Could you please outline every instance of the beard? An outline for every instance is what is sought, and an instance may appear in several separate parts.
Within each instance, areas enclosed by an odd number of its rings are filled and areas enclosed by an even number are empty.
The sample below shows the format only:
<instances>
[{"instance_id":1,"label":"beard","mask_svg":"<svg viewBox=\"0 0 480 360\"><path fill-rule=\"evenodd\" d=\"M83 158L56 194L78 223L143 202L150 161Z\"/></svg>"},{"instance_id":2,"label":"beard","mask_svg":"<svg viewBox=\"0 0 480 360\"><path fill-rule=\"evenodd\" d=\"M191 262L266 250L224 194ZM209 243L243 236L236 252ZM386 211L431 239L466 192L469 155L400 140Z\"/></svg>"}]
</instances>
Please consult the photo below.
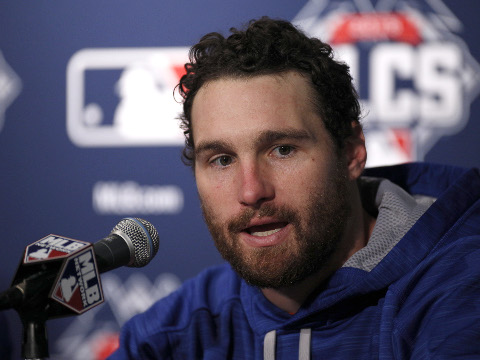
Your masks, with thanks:
<instances>
[{"instance_id":1,"label":"beard","mask_svg":"<svg viewBox=\"0 0 480 360\"><path fill-rule=\"evenodd\" d=\"M224 223L215 222L216 217L213 210L201 198L203 215L219 253L246 282L253 286L278 289L293 285L318 272L327 266L341 245L342 237L350 211L347 193L347 177L337 168L334 172L335 176L330 179L328 183L314 187L308 203L304 207L296 209L286 205L278 206L268 203L264 203L257 209L247 208L240 214ZM246 248L239 238L240 232L245 231L253 217L273 216L279 222L288 223L293 226L293 236L279 245L254 248Z\"/></svg>"}]
</instances>

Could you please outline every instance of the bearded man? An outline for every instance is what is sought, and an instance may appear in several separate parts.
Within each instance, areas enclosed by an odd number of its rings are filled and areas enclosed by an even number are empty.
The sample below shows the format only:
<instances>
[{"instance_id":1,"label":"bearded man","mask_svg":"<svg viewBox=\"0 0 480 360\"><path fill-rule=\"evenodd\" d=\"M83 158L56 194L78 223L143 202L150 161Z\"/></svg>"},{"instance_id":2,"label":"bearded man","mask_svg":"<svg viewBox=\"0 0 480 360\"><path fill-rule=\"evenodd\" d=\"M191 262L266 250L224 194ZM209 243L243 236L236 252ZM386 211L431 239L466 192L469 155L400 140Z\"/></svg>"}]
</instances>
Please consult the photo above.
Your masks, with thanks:
<instances>
[{"instance_id":1,"label":"bearded man","mask_svg":"<svg viewBox=\"0 0 480 360\"><path fill-rule=\"evenodd\" d=\"M185 283L178 291L154 304L148 311L133 318L123 328L119 349L111 359L366 359L445 358L480 355L480 177L478 171L423 164L413 164L365 170L367 154L360 119L360 108L348 67L334 59L331 47L317 39L310 38L286 21L264 18L251 22L242 30L232 29L228 38L216 33L207 34L193 47L178 89L184 100L182 124L186 139L183 158L193 169L205 219L217 248L228 264L210 268Z\"/></svg>"}]
</instances>

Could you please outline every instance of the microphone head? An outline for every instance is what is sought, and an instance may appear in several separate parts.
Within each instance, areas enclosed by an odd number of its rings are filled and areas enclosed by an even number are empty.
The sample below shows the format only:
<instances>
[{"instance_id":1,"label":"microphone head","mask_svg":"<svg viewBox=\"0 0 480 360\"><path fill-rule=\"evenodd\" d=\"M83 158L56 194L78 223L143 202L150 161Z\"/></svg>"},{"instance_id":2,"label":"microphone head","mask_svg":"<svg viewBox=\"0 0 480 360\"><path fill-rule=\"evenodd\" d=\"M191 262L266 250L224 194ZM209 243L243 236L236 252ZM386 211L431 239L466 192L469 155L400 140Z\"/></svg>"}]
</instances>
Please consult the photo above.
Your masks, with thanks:
<instances>
[{"instance_id":1,"label":"microphone head","mask_svg":"<svg viewBox=\"0 0 480 360\"><path fill-rule=\"evenodd\" d=\"M148 264L157 253L159 246L159 236L157 231L153 225L147 221L139 218L123 218L112 230L111 234L116 234L122 237L126 242L130 250L130 263L126 266L133 267L142 267Z\"/></svg>"}]
</instances>

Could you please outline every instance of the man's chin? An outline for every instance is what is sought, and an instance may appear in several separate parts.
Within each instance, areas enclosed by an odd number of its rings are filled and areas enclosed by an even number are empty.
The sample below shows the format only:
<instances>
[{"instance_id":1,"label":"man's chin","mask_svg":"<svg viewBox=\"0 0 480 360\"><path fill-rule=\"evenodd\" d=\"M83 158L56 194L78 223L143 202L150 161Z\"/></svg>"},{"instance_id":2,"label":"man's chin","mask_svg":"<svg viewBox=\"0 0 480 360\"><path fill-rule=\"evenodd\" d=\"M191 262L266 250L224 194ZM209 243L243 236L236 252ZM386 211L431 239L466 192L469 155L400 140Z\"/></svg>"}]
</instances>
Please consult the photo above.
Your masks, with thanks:
<instances>
[{"instance_id":1,"label":"man's chin","mask_svg":"<svg viewBox=\"0 0 480 360\"><path fill-rule=\"evenodd\" d=\"M268 276L262 271L261 273L255 272L250 269L247 273L242 273L238 271L237 272L242 279L249 285L263 289L282 289L287 288L296 284L300 282L307 277L292 278L292 274L288 273L286 277L285 274L272 275Z\"/></svg>"},{"instance_id":2,"label":"man's chin","mask_svg":"<svg viewBox=\"0 0 480 360\"><path fill-rule=\"evenodd\" d=\"M290 253L283 245L278 247L260 248L250 249L249 254L228 259L232 267L237 273L241 277L250 285L262 288L282 288L291 286L310 275L310 271L305 272L305 266L298 266L301 261Z\"/></svg>"}]
</instances>

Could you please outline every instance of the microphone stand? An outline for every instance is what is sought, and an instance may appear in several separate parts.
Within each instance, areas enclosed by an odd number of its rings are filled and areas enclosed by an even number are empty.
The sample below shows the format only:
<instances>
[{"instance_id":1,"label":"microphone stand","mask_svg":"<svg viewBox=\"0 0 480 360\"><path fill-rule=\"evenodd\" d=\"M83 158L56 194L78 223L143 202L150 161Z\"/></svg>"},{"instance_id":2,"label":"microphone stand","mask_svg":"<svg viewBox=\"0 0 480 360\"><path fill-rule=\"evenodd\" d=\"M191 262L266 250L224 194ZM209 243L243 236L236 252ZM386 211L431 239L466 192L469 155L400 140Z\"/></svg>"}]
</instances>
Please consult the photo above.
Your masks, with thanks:
<instances>
[{"instance_id":1,"label":"microphone stand","mask_svg":"<svg viewBox=\"0 0 480 360\"><path fill-rule=\"evenodd\" d=\"M15 304L13 307L19 315L23 325L22 356L25 360L41 360L49 357L48 340L46 324L46 320L79 315L48 298L48 294L57 275L57 272L45 270L25 279L21 283L4 293L8 297L7 304ZM3 304L0 304L0 310L10 308Z\"/></svg>"},{"instance_id":2,"label":"microphone stand","mask_svg":"<svg viewBox=\"0 0 480 360\"><path fill-rule=\"evenodd\" d=\"M21 354L24 359L33 360L40 360L49 357L48 342L47 338L46 321L52 317L52 309L55 314L56 307L52 305L47 296L52 283L56 276L54 272L43 271L27 278L2 294L3 303L1 308L5 309L9 307L13 307L20 317L23 327L22 349ZM43 277L43 281L38 281Z\"/></svg>"},{"instance_id":3,"label":"microphone stand","mask_svg":"<svg viewBox=\"0 0 480 360\"><path fill-rule=\"evenodd\" d=\"M48 344L46 326L46 311L41 311L38 313L29 312L19 314L22 321L23 327L22 356L24 359L33 360L40 360L49 357Z\"/></svg>"}]
</instances>

